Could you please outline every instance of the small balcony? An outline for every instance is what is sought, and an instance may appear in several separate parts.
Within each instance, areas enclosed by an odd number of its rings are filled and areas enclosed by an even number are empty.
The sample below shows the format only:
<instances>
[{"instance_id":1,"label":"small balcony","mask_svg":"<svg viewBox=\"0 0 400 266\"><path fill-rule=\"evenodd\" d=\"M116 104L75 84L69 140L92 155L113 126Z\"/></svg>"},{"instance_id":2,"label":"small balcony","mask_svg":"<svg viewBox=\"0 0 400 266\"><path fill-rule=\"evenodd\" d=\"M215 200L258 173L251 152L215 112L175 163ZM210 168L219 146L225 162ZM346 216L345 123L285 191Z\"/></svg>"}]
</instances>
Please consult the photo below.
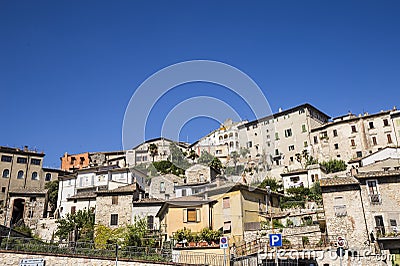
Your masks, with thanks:
<instances>
[{"instance_id":1,"label":"small balcony","mask_svg":"<svg viewBox=\"0 0 400 266\"><path fill-rule=\"evenodd\" d=\"M369 195L371 204L376 205L378 205L382 203L381 197L380 194L371 194Z\"/></svg>"},{"instance_id":2,"label":"small balcony","mask_svg":"<svg viewBox=\"0 0 400 266\"><path fill-rule=\"evenodd\" d=\"M400 227L398 226L376 226L375 229L376 235L378 239L387 238L391 238L391 239L395 238L400 239Z\"/></svg>"}]
</instances>

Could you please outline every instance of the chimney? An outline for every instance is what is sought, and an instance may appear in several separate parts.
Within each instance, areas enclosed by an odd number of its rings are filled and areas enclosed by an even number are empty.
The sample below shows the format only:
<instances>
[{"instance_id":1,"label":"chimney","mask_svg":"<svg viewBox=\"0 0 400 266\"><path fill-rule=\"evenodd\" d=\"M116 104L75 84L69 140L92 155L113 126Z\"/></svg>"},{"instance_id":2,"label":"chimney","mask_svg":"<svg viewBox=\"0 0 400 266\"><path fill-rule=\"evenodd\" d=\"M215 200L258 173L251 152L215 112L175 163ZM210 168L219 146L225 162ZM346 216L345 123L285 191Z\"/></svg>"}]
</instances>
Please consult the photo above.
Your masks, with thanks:
<instances>
[{"instance_id":1,"label":"chimney","mask_svg":"<svg viewBox=\"0 0 400 266\"><path fill-rule=\"evenodd\" d=\"M28 146L26 144L23 149L24 152L28 152Z\"/></svg>"},{"instance_id":2,"label":"chimney","mask_svg":"<svg viewBox=\"0 0 400 266\"><path fill-rule=\"evenodd\" d=\"M208 200L208 192L205 192L203 198L205 199L203 200Z\"/></svg>"}]
</instances>

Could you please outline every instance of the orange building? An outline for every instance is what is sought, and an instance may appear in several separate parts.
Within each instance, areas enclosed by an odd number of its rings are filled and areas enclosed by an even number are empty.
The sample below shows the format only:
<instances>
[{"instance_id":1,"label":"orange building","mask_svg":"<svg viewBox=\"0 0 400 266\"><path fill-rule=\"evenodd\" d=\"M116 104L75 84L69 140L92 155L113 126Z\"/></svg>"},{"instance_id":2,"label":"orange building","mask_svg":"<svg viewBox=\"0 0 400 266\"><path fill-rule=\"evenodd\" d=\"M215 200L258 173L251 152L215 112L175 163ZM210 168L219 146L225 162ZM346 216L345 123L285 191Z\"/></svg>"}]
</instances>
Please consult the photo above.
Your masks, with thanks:
<instances>
[{"instance_id":1,"label":"orange building","mask_svg":"<svg viewBox=\"0 0 400 266\"><path fill-rule=\"evenodd\" d=\"M71 154L65 153L63 157L60 158L61 162L61 169L65 171L72 171L88 167L90 162L89 155L89 151L85 153L75 154Z\"/></svg>"}]
</instances>

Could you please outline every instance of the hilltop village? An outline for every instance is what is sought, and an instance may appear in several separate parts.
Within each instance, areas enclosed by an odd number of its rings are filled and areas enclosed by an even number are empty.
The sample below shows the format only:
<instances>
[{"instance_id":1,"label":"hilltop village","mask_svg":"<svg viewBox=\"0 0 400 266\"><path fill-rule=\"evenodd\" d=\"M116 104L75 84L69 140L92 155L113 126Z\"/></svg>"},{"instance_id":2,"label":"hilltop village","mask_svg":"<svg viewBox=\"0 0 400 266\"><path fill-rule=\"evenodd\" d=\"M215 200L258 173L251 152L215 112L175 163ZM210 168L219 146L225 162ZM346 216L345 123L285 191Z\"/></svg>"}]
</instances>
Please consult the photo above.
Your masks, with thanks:
<instances>
[{"instance_id":1,"label":"hilltop village","mask_svg":"<svg viewBox=\"0 0 400 266\"><path fill-rule=\"evenodd\" d=\"M61 164L59 169L43 167L45 154L25 148L0 147L1 192L0 197L0 219L5 226L28 236L34 236L48 242L66 241L73 242L90 242L100 246L118 242L122 245L170 248L178 252L198 252L221 254L219 239L225 235L229 241L229 254L232 258L250 256L267 245L269 233L278 232L282 234L282 248L300 250L320 250L337 247L337 237L344 237L346 250L367 250L372 254L400 254L400 239L398 231L400 224L400 112L396 108L372 114L348 114L333 118L310 104L303 104L254 121L233 121L228 119L218 128L191 144L163 138L150 139L129 150L72 154L66 153L60 158Z\"/></svg>"}]
</instances>

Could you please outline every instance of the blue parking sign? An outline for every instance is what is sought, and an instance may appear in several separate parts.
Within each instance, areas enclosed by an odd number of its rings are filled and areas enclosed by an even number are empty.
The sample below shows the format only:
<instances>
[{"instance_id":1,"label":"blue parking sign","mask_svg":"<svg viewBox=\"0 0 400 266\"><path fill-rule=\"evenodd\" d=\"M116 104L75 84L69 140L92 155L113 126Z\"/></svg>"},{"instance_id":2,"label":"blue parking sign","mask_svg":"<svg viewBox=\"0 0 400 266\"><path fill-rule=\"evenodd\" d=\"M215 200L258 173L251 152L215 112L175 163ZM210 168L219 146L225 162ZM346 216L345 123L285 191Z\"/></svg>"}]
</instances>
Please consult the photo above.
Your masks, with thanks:
<instances>
[{"instance_id":1,"label":"blue parking sign","mask_svg":"<svg viewBox=\"0 0 400 266\"><path fill-rule=\"evenodd\" d=\"M282 235L280 234L269 234L269 239L270 247L281 247L282 245Z\"/></svg>"}]
</instances>

